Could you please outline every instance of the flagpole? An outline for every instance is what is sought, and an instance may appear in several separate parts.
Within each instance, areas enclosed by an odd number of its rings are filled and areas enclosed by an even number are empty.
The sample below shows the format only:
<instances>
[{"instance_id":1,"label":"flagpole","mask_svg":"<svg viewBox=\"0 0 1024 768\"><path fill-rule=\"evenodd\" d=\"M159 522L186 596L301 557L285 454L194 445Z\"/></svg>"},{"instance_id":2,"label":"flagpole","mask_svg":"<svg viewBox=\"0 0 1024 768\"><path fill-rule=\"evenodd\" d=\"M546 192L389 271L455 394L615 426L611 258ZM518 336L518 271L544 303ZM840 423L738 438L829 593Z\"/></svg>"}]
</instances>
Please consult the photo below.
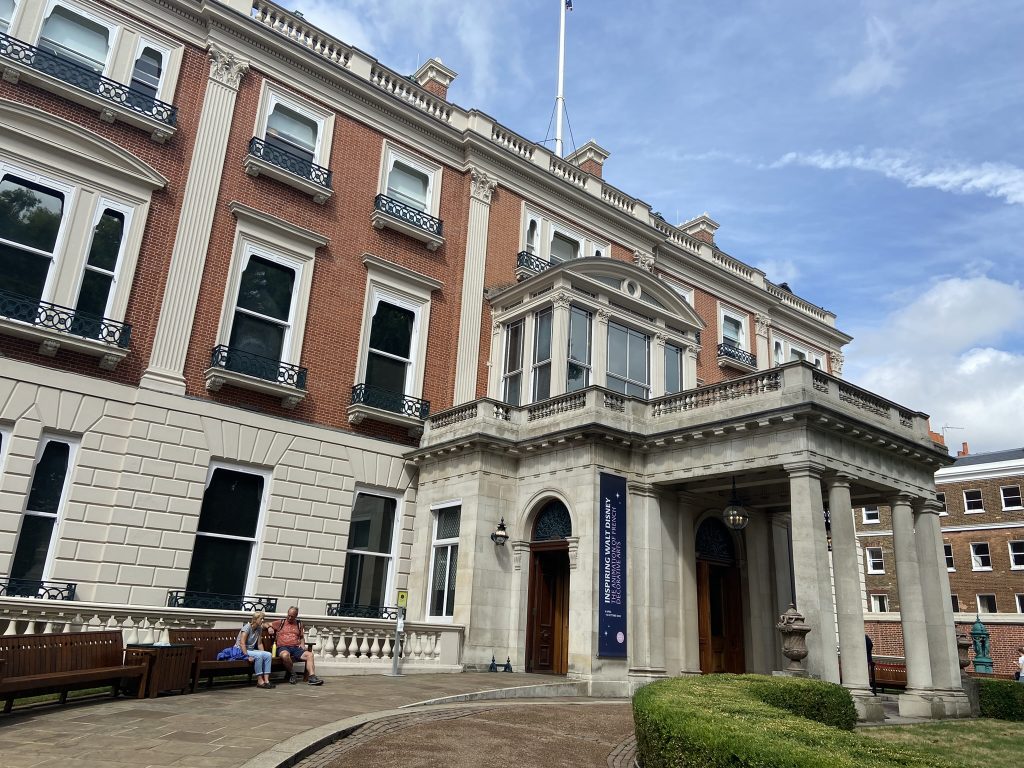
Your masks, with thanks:
<instances>
[{"instance_id":1,"label":"flagpole","mask_svg":"<svg viewBox=\"0 0 1024 768\"><path fill-rule=\"evenodd\" d=\"M564 96L563 92L564 78L564 50L565 42L566 0L558 0L560 7L560 24L556 107L557 115L555 143L555 155L562 158L563 152L562 127L564 105Z\"/></svg>"}]
</instances>

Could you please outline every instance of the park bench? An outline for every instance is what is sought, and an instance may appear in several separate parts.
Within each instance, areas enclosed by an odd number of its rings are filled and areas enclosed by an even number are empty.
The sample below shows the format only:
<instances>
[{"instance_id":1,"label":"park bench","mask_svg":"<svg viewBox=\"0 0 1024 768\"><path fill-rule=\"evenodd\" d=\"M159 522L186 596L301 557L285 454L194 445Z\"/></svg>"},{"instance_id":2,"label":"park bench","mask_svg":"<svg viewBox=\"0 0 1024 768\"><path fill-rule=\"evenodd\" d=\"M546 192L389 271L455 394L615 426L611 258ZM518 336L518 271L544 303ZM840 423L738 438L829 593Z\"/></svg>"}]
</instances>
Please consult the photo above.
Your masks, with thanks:
<instances>
[{"instance_id":1,"label":"park bench","mask_svg":"<svg viewBox=\"0 0 1024 768\"><path fill-rule=\"evenodd\" d=\"M199 679L205 677L207 681L207 687L212 687L214 677L245 675L251 683L254 666L249 660L227 661L218 661L216 657L219 652L235 644L240 630L236 628L223 629L169 629L169 642L174 643L185 643L194 645L196 649L196 659L192 677L192 692L196 689ZM271 674L287 670L281 659L275 656L272 661ZM266 644L268 638L264 637L265 650L272 650ZM311 648L312 644L307 642L307 648Z\"/></svg>"},{"instance_id":2,"label":"park bench","mask_svg":"<svg viewBox=\"0 0 1024 768\"><path fill-rule=\"evenodd\" d=\"M43 694L60 693L60 703L65 704L69 691L111 685L114 697L119 694L123 681L137 678L139 692L145 691L148 671L148 663L125 665L123 637L120 630L108 631L0 636L0 697L5 699L4 713L10 713L15 698Z\"/></svg>"},{"instance_id":3,"label":"park bench","mask_svg":"<svg viewBox=\"0 0 1024 768\"><path fill-rule=\"evenodd\" d=\"M905 663L876 661L874 664L874 675L873 679L874 685L874 690L897 689L905 689L907 684L906 669Z\"/></svg>"}]
</instances>

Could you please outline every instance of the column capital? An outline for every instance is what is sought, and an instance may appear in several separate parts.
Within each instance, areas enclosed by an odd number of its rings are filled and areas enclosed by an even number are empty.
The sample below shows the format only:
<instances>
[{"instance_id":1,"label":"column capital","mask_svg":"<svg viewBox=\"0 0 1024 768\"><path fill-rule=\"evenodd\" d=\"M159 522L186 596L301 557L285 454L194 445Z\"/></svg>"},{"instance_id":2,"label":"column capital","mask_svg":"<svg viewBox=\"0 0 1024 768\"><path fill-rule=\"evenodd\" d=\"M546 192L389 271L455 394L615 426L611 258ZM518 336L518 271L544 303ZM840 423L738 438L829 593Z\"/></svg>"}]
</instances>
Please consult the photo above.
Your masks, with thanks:
<instances>
[{"instance_id":1,"label":"column capital","mask_svg":"<svg viewBox=\"0 0 1024 768\"><path fill-rule=\"evenodd\" d=\"M571 304L571 295L566 291L559 291L553 298L552 303L555 309L568 309Z\"/></svg>"},{"instance_id":2,"label":"column capital","mask_svg":"<svg viewBox=\"0 0 1024 768\"><path fill-rule=\"evenodd\" d=\"M829 488L849 488L855 478L853 476L841 473L837 473L825 476L824 480Z\"/></svg>"},{"instance_id":3,"label":"column capital","mask_svg":"<svg viewBox=\"0 0 1024 768\"><path fill-rule=\"evenodd\" d=\"M484 171L476 167L471 167L471 198L478 200L483 203L489 205L491 201L492 194L498 185L496 180L491 177Z\"/></svg>"},{"instance_id":4,"label":"column capital","mask_svg":"<svg viewBox=\"0 0 1024 768\"><path fill-rule=\"evenodd\" d=\"M235 53L222 48L216 44L211 44L209 49L210 63L210 79L215 81L232 89L237 90L243 77L248 70L249 63L237 57Z\"/></svg>"},{"instance_id":5,"label":"column capital","mask_svg":"<svg viewBox=\"0 0 1024 768\"><path fill-rule=\"evenodd\" d=\"M936 499L922 498L918 498L914 504L914 509L915 515L929 514L939 516L943 510L943 505Z\"/></svg>"},{"instance_id":6,"label":"column capital","mask_svg":"<svg viewBox=\"0 0 1024 768\"><path fill-rule=\"evenodd\" d=\"M772 318L766 314L757 313L755 316L755 335L767 337L769 330L772 326Z\"/></svg>"},{"instance_id":7,"label":"column capital","mask_svg":"<svg viewBox=\"0 0 1024 768\"><path fill-rule=\"evenodd\" d=\"M819 480L828 469L823 465L813 462L799 462L797 463L783 464L783 468L790 477L813 477Z\"/></svg>"},{"instance_id":8,"label":"column capital","mask_svg":"<svg viewBox=\"0 0 1024 768\"><path fill-rule=\"evenodd\" d=\"M642 481L631 481L627 481L627 491L629 495L648 497L657 497L658 493L652 484Z\"/></svg>"},{"instance_id":9,"label":"column capital","mask_svg":"<svg viewBox=\"0 0 1024 768\"><path fill-rule=\"evenodd\" d=\"M914 498L911 494L903 492L898 492L889 497L888 504L892 510L897 506L904 506L908 507L912 506Z\"/></svg>"}]
</instances>

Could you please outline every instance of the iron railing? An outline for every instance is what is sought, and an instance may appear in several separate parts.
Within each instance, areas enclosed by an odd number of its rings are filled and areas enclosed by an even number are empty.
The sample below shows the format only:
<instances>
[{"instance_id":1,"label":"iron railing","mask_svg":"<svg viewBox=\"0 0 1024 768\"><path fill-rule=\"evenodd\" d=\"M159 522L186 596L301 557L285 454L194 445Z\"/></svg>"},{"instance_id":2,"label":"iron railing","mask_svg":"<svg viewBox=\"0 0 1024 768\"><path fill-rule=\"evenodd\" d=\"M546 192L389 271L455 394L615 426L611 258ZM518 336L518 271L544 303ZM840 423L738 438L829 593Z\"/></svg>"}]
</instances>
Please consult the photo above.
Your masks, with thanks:
<instances>
[{"instance_id":1,"label":"iron railing","mask_svg":"<svg viewBox=\"0 0 1024 768\"><path fill-rule=\"evenodd\" d=\"M745 366L756 368L757 364L755 355L731 344L721 342L718 346L718 358L723 357L737 362Z\"/></svg>"},{"instance_id":2,"label":"iron railing","mask_svg":"<svg viewBox=\"0 0 1024 768\"><path fill-rule=\"evenodd\" d=\"M391 391L378 386L364 384L353 385L351 397L351 404L356 405L360 404L420 419L426 419L429 415L430 402L400 393Z\"/></svg>"},{"instance_id":3,"label":"iron railing","mask_svg":"<svg viewBox=\"0 0 1024 768\"><path fill-rule=\"evenodd\" d=\"M0 33L0 57L29 67L41 73L47 74L82 90L96 95L139 114L150 117L168 126L175 127L177 120L177 107L161 101L147 94L105 77L87 67L25 43L8 35Z\"/></svg>"},{"instance_id":4,"label":"iron railing","mask_svg":"<svg viewBox=\"0 0 1024 768\"><path fill-rule=\"evenodd\" d=\"M539 273L549 269L553 264L540 258L533 254L526 251L522 251L517 254L516 265L517 268L523 268Z\"/></svg>"},{"instance_id":5,"label":"iron railing","mask_svg":"<svg viewBox=\"0 0 1024 768\"><path fill-rule=\"evenodd\" d=\"M328 602L326 606L326 615L332 617L339 617L371 619L397 620L400 609L396 607L388 606L353 604L338 602Z\"/></svg>"},{"instance_id":6,"label":"iron railing","mask_svg":"<svg viewBox=\"0 0 1024 768\"><path fill-rule=\"evenodd\" d=\"M294 387L301 390L306 390L307 384L308 368L285 363L278 360L219 344L212 349L211 358L211 367L217 367L269 381Z\"/></svg>"},{"instance_id":7,"label":"iron railing","mask_svg":"<svg viewBox=\"0 0 1024 768\"><path fill-rule=\"evenodd\" d=\"M48 582L39 580L15 578L0 580L0 596L7 597L21 597L71 601L76 599L77 583L66 583Z\"/></svg>"},{"instance_id":8,"label":"iron railing","mask_svg":"<svg viewBox=\"0 0 1024 768\"><path fill-rule=\"evenodd\" d=\"M438 237L442 237L443 221L424 212L400 202L383 194L378 194L375 199L375 209Z\"/></svg>"},{"instance_id":9,"label":"iron railing","mask_svg":"<svg viewBox=\"0 0 1024 768\"><path fill-rule=\"evenodd\" d=\"M181 590L168 590L167 607L174 608L187 608L221 610L239 610L249 612L258 611L273 612L277 610L278 599L264 596L251 596L223 594Z\"/></svg>"},{"instance_id":10,"label":"iron railing","mask_svg":"<svg viewBox=\"0 0 1024 768\"><path fill-rule=\"evenodd\" d=\"M131 336L131 325L93 315L12 292L0 290L0 317L85 338L92 339L124 349L128 348Z\"/></svg>"},{"instance_id":11,"label":"iron railing","mask_svg":"<svg viewBox=\"0 0 1024 768\"><path fill-rule=\"evenodd\" d=\"M250 141L248 151L251 156L261 159L268 163L321 186L330 189L332 184L332 172L328 169L318 165L301 156L271 144L257 137L253 137Z\"/></svg>"}]
</instances>

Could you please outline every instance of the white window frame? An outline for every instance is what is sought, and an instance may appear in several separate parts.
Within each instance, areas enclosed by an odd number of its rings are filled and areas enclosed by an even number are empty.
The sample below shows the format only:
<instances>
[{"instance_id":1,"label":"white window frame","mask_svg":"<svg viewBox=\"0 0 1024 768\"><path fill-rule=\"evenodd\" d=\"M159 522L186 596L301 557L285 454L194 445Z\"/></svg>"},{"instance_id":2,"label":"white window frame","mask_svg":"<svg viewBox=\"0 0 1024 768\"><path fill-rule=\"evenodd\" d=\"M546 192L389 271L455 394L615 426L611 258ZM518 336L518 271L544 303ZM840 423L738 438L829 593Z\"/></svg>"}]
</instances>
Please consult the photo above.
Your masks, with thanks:
<instances>
[{"instance_id":1,"label":"white window frame","mask_svg":"<svg viewBox=\"0 0 1024 768\"><path fill-rule=\"evenodd\" d=\"M569 365L573 364L581 366L586 372L586 383L583 388L589 387L594 381L593 363L594 359L594 325L595 321L594 312L588 308L577 304L573 304L569 307L567 333L567 347L565 351L566 363L566 380L563 388L567 393L569 384L568 375ZM570 352L572 320L574 311L586 316L587 332L587 342L586 361L576 360L570 357ZM648 361L650 358L650 349L648 349ZM648 348L650 348L650 339L648 339ZM650 392L650 384L647 388Z\"/></svg>"},{"instance_id":2,"label":"white window frame","mask_svg":"<svg viewBox=\"0 0 1024 768\"><path fill-rule=\"evenodd\" d=\"M169 79L168 75L171 70L172 57L174 52L172 48L147 36L139 36L130 64L126 84L131 85L136 63L144 50L150 47L162 55L162 65L160 77L157 85L156 100L167 102L169 98L167 91L171 90L168 84Z\"/></svg>"},{"instance_id":3,"label":"white window frame","mask_svg":"<svg viewBox=\"0 0 1024 768\"><path fill-rule=\"evenodd\" d=\"M750 339L748 317L747 313L725 304L718 302L718 344L725 343L724 329L726 317L738 321L740 325L741 336L739 349L750 352Z\"/></svg>"},{"instance_id":4,"label":"white window frame","mask_svg":"<svg viewBox=\"0 0 1024 768\"><path fill-rule=\"evenodd\" d=\"M662 352L664 359L663 381L661 383L661 395L676 394L682 393L687 390L686 371L687 367L686 362L686 351L684 347L672 341L665 341L661 346L663 347ZM670 347L678 351L679 371L679 390L675 392L668 392L668 348ZM655 348L660 345L655 344Z\"/></svg>"},{"instance_id":5,"label":"white window frame","mask_svg":"<svg viewBox=\"0 0 1024 768\"><path fill-rule=\"evenodd\" d=\"M402 526L403 512L403 497L402 493L389 489L383 489L369 485L357 484L353 490L352 501L349 511L349 523L359 495L364 494L396 500L391 540L388 554L358 550L349 550L348 545L348 533L346 533L346 547L341 551L345 556L345 568L347 572L347 561L349 553L375 557L387 557L389 562L383 595L384 605L388 605L388 600L394 593ZM339 599L344 595L346 573L343 573Z\"/></svg>"},{"instance_id":6,"label":"white window frame","mask_svg":"<svg viewBox=\"0 0 1024 768\"><path fill-rule=\"evenodd\" d=\"M386 139L384 141L379 179L378 192L388 197L388 180L395 163L400 162L426 175L428 179L428 186L426 192L426 204L424 212L436 218L440 218L440 201L443 170L441 165L430 161L403 148Z\"/></svg>"},{"instance_id":7,"label":"white window frame","mask_svg":"<svg viewBox=\"0 0 1024 768\"><path fill-rule=\"evenodd\" d=\"M334 124L334 113L317 106L311 102L266 80L264 80L252 136L265 140L268 121L275 107L280 104L316 123L317 127L317 135L313 161L317 166L329 167Z\"/></svg>"},{"instance_id":8,"label":"white window frame","mask_svg":"<svg viewBox=\"0 0 1024 768\"><path fill-rule=\"evenodd\" d=\"M991 548L988 542L973 542L970 544L972 568L973 571L992 571ZM988 558L988 565L979 565L983 558ZM983 554L977 549L979 547L984 547L987 551Z\"/></svg>"},{"instance_id":9,"label":"white window frame","mask_svg":"<svg viewBox=\"0 0 1024 768\"><path fill-rule=\"evenodd\" d=\"M87 8L80 4L71 2L67 0L49 0L38 22L38 28L33 45L38 47L46 21L49 19L55 8L62 7L74 14L85 18L94 23L104 27L108 30L108 46L106 58L103 64L102 76L109 77L111 68L116 57L120 42L121 26Z\"/></svg>"},{"instance_id":10,"label":"white window frame","mask_svg":"<svg viewBox=\"0 0 1024 768\"><path fill-rule=\"evenodd\" d=\"M876 524L880 524L880 511L878 505L874 506L868 506L862 507L862 524L869 525Z\"/></svg>"},{"instance_id":11,"label":"white window frame","mask_svg":"<svg viewBox=\"0 0 1024 768\"><path fill-rule=\"evenodd\" d=\"M13 0L13 7L11 17L7 23L8 26L0 31L10 35L10 29L14 28L19 12L21 5L21 0Z\"/></svg>"},{"instance_id":12,"label":"white window frame","mask_svg":"<svg viewBox=\"0 0 1024 768\"><path fill-rule=\"evenodd\" d=\"M954 556L952 550L952 544L947 542L943 542L944 552L944 556L946 564L947 572L955 572L956 570Z\"/></svg>"},{"instance_id":13,"label":"white window frame","mask_svg":"<svg viewBox=\"0 0 1024 768\"><path fill-rule=\"evenodd\" d=\"M885 574L884 553L882 547L865 547L866 571L869 574ZM871 555L876 551L878 553L877 558ZM878 563L877 567L874 563Z\"/></svg>"},{"instance_id":14,"label":"white window frame","mask_svg":"<svg viewBox=\"0 0 1024 768\"><path fill-rule=\"evenodd\" d=\"M824 371L826 370L824 353L802 342L797 342L782 334L772 333L771 353L773 365L779 365L794 362L791 358L794 351L800 353L805 361ZM782 360L778 359L776 346L781 344Z\"/></svg>"},{"instance_id":15,"label":"white window frame","mask_svg":"<svg viewBox=\"0 0 1024 768\"><path fill-rule=\"evenodd\" d=\"M530 403L535 403L555 396L557 392L556 387L557 383L554 378L554 359L557 352L555 348L555 326L556 314L553 307L549 305L537 308L531 315L531 321L532 331L530 335L531 344L530 353ZM551 319L550 323L549 356L541 361L537 359L537 345L540 314L548 313ZM537 398L537 371L546 366L549 371L549 391L547 398Z\"/></svg>"},{"instance_id":16,"label":"white window frame","mask_svg":"<svg viewBox=\"0 0 1024 768\"><path fill-rule=\"evenodd\" d=\"M941 506L941 509L938 516L948 516L949 513L946 504L946 496L944 492L936 492L936 499Z\"/></svg>"},{"instance_id":17,"label":"white window frame","mask_svg":"<svg viewBox=\"0 0 1024 768\"><path fill-rule=\"evenodd\" d=\"M653 387L652 378L652 350L654 346L652 335L648 332L637 328L628 322L620 315L605 322L606 330L604 342L605 348L605 364L603 374L605 387L611 389L609 382L612 377L609 370L610 364L609 342L611 325L614 325L627 331L627 356L626 365L628 374L629 363L628 352L628 333L635 333L646 338L646 382L640 382L624 376L615 376L614 378L624 381L629 385L640 386L645 386L647 391L645 399L651 399ZM626 394L627 398L635 396Z\"/></svg>"},{"instance_id":18,"label":"white window frame","mask_svg":"<svg viewBox=\"0 0 1024 768\"><path fill-rule=\"evenodd\" d=\"M1010 561L1010 569L1015 571L1018 570L1024 570L1024 540L1007 541ZM1016 553L1014 550L1014 545L1018 545Z\"/></svg>"},{"instance_id":19,"label":"white window frame","mask_svg":"<svg viewBox=\"0 0 1024 768\"><path fill-rule=\"evenodd\" d=\"M523 405L523 385L526 378L525 374L526 368L526 348L527 322L525 317L520 317L509 322L502 324L502 335L503 341L502 345L501 372L501 401L508 403L509 382L512 377L519 375L517 404ZM517 325L521 327L519 338L519 354L520 360L518 369L509 370L509 357L512 335L511 328Z\"/></svg>"},{"instance_id":20,"label":"white window frame","mask_svg":"<svg viewBox=\"0 0 1024 768\"><path fill-rule=\"evenodd\" d=\"M981 594L976 594L977 613L981 614L983 613L990 614L998 613L998 605L995 594L991 593L983 593ZM994 610L989 611L982 608L982 598L988 598L992 598L992 606Z\"/></svg>"},{"instance_id":21,"label":"white window frame","mask_svg":"<svg viewBox=\"0 0 1024 768\"><path fill-rule=\"evenodd\" d=\"M1014 511L1024 509L1024 506L1021 502L1021 487L1018 483L1017 485L1000 486L1000 499L1003 511L1013 510ZM1009 505L1006 504L1007 494L1004 492L1015 488L1016 492L1010 496L1016 496L1018 503Z\"/></svg>"},{"instance_id":22,"label":"white window frame","mask_svg":"<svg viewBox=\"0 0 1024 768\"><path fill-rule=\"evenodd\" d=\"M985 512L984 503L983 490L976 488L966 489L962 492L963 497L965 514L979 514ZM969 502L967 496L968 493L977 493L979 498L978 499L982 505L982 507L978 509L971 509L969 506Z\"/></svg>"},{"instance_id":23,"label":"white window frame","mask_svg":"<svg viewBox=\"0 0 1024 768\"><path fill-rule=\"evenodd\" d=\"M81 264L77 283L73 292L73 300L69 306L75 307L85 278L85 272L91 270L100 271L106 274L105 270L100 270L88 264L88 259L92 246L96 228L106 210L113 210L124 215L124 227L112 277L111 287L107 299L103 316L111 317L115 305L124 262L135 209L120 202L106 197L101 197L97 200L93 215L93 221Z\"/></svg>"},{"instance_id":24,"label":"white window frame","mask_svg":"<svg viewBox=\"0 0 1024 768\"><path fill-rule=\"evenodd\" d=\"M1015 593L1015 601L1018 614L1024 614L1024 593Z\"/></svg>"},{"instance_id":25,"label":"white window frame","mask_svg":"<svg viewBox=\"0 0 1024 768\"><path fill-rule=\"evenodd\" d=\"M676 293L692 308L694 305L694 297L695 293L693 288L686 286L671 279L666 278L662 275L663 282Z\"/></svg>"},{"instance_id":26,"label":"white window frame","mask_svg":"<svg viewBox=\"0 0 1024 768\"><path fill-rule=\"evenodd\" d=\"M888 599L888 595L885 593L870 593L870 611L873 613L889 613Z\"/></svg>"},{"instance_id":27,"label":"white window frame","mask_svg":"<svg viewBox=\"0 0 1024 768\"><path fill-rule=\"evenodd\" d=\"M435 554L439 548L449 548L449 557L446 567L450 569L450 548L454 546L459 549L462 527L462 499L431 505L430 509L432 514L432 532L428 571L429 577L426 587L426 595L425 600L427 621L434 623L452 623L454 619L454 604L452 608L452 616L432 614L432 593L434 581L436 559ZM442 539L437 539L437 527L440 511L453 507L460 507L459 519L460 533L458 537ZM456 594L458 590L456 565Z\"/></svg>"},{"instance_id":28,"label":"white window frame","mask_svg":"<svg viewBox=\"0 0 1024 768\"><path fill-rule=\"evenodd\" d=\"M551 263L551 244L556 233L566 238L576 241L579 245L577 258L610 258L611 252L610 241L589 235L550 215L528 205L524 201L522 211L522 218L520 232L520 251L529 252L528 234L531 221L537 224L537 240L533 254L538 259Z\"/></svg>"}]
</instances>

